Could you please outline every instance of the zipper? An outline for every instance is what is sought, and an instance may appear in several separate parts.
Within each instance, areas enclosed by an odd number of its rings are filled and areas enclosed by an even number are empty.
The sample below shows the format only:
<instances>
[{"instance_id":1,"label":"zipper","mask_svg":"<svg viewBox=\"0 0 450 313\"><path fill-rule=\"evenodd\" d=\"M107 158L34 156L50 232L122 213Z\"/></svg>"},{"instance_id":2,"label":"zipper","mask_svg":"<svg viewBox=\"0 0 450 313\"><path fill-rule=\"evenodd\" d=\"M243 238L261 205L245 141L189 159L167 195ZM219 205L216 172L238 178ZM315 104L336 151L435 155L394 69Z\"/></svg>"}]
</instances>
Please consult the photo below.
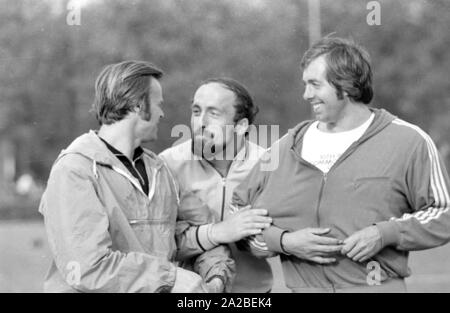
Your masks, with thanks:
<instances>
[{"instance_id":1,"label":"zipper","mask_svg":"<svg viewBox=\"0 0 450 313\"><path fill-rule=\"evenodd\" d=\"M326 184L328 175L330 172L335 166L337 162L331 167L327 173L322 172L319 168L307 161L302 158L301 157L293 148L291 148L291 152L299 158L300 162L304 163L307 166L315 170L320 172L322 174L322 178L318 199L316 209L316 219L318 229L320 226L320 222L319 211L324 190L324 188ZM325 269L326 268L322 265L319 266L321 272L323 276L328 282L333 290L335 290L335 286L334 285L331 281L326 274Z\"/></svg>"},{"instance_id":2,"label":"zipper","mask_svg":"<svg viewBox=\"0 0 450 313\"><path fill-rule=\"evenodd\" d=\"M147 219L132 219L134 220L129 220L129 224L132 225L162 225L170 223L166 221Z\"/></svg>"},{"instance_id":3,"label":"zipper","mask_svg":"<svg viewBox=\"0 0 450 313\"><path fill-rule=\"evenodd\" d=\"M319 196L316 209L316 215L317 227L320 227L320 223L319 210L323 194L323 192L327 179L327 173L323 173L322 179L321 186L319 194Z\"/></svg>"},{"instance_id":4,"label":"zipper","mask_svg":"<svg viewBox=\"0 0 450 313\"><path fill-rule=\"evenodd\" d=\"M327 181L327 177L328 173L323 173L320 191L316 209L316 215L317 227L320 228L320 223L319 210L323 194L323 191ZM325 271L325 266L321 265L319 266L323 275L328 282L331 286L331 287L335 292L335 287L331 280L328 277Z\"/></svg>"},{"instance_id":5,"label":"zipper","mask_svg":"<svg viewBox=\"0 0 450 313\"><path fill-rule=\"evenodd\" d=\"M204 162L208 164L208 166L209 166L221 177L222 183L222 197L221 214L220 221L223 221L224 217L225 202L226 194L226 181L229 174L236 160L237 156L237 154L231 163L228 169L227 174L226 176L223 176L212 164L207 161ZM245 149L247 149L247 147L242 148Z\"/></svg>"},{"instance_id":6,"label":"zipper","mask_svg":"<svg viewBox=\"0 0 450 313\"><path fill-rule=\"evenodd\" d=\"M226 180L228 175L227 173L227 176L223 176L213 165L206 161L205 163L210 167L220 176L222 184L222 200L220 217L220 221L223 221L225 204L226 188ZM228 170L228 172L229 174L231 168L232 164L231 164Z\"/></svg>"},{"instance_id":7,"label":"zipper","mask_svg":"<svg viewBox=\"0 0 450 313\"><path fill-rule=\"evenodd\" d=\"M325 173L316 166L313 164L309 162L304 159L291 147L290 151L298 158L300 162L304 164L310 168L315 170L321 173L322 174L322 178L318 199L316 209L316 217L317 227L320 227L320 225L319 210L323 194L323 190L326 182L328 173L329 173L334 166L335 164L331 167L327 174Z\"/></svg>"},{"instance_id":8,"label":"zipper","mask_svg":"<svg viewBox=\"0 0 450 313\"><path fill-rule=\"evenodd\" d=\"M316 209L316 217L317 227L320 227L320 222L319 211L321 202L323 195L325 185L326 185L328 174L338 166L350 155L351 155L356 148L360 144L359 139L350 145L350 146L336 161L330 168L327 173L322 172L319 168L309 162L305 160L291 147L291 152L293 152L295 156L297 156L301 162L305 164L309 167L321 172L322 174L322 180L317 204ZM320 266L323 275L328 282L331 286L331 288L335 291L336 287L328 277L325 271L325 266Z\"/></svg>"},{"instance_id":9,"label":"zipper","mask_svg":"<svg viewBox=\"0 0 450 313\"><path fill-rule=\"evenodd\" d=\"M226 177L222 177L222 188L223 186L222 193L222 200L221 215L221 219L219 220L223 221L224 215L225 202L226 190Z\"/></svg>"}]
</instances>

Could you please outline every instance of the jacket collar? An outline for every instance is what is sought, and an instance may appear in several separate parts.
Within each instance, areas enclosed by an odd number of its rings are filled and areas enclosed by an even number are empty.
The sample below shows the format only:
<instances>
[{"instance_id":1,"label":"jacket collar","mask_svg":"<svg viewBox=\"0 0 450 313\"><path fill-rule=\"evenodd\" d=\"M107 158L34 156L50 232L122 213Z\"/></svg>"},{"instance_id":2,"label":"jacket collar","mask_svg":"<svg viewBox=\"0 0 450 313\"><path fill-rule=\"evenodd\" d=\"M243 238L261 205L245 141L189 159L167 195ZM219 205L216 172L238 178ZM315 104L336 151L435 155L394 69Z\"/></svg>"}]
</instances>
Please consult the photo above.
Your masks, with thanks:
<instances>
[{"instance_id":1,"label":"jacket collar","mask_svg":"<svg viewBox=\"0 0 450 313\"><path fill-rule=\"evenodd\" d=\"M118 158L123 157L128 159L128 157L120 151L110 144L105 140L103 138L99 137L102 141L113 154ZM139 146L139 147L136 148L133 154L132 161L134 161L134 162L140 158L141 158L144 152L143 148Z\"/></svg>"},{"instance_id":2,"label":"jacket collar","mask_svg":"<svg viewBox=\"0 0 450 313\"><path fill-rule=\"evenodd\" d=\"M378 133L390 124L396 117L387 111L383 109L378 109L369 107L370 111L375 114L374 120L366 131L362 136L362 137L355 142L355 145L359 145L372 137ZM288 137L290 142L289 146L295 151L297 155L301 155L301 151L303 139L305 133L308 128L315 120L309 120L302 122L288 131Z\"/></svg>"},{"instance_id":3,"label":"jacket collar","mask_svg":"<svg viewBox=\"0 0 450 313\"><path fill-rule=\"evenodd\" d=\"M98 136L96 131L90 130L89 132L84 134L77 138L64 150L60 154L58 158L59 159L65 155L71 153L81 154L85 157L94 161L98 164L113 167L124 168L123 164L115 157L114 153L110 151L104 142ZM142 149L144 156L147 156L146 160L151 167L159 169L163 164L161 160L152 152L146 149Z\"/></svg>"}]
</instances>

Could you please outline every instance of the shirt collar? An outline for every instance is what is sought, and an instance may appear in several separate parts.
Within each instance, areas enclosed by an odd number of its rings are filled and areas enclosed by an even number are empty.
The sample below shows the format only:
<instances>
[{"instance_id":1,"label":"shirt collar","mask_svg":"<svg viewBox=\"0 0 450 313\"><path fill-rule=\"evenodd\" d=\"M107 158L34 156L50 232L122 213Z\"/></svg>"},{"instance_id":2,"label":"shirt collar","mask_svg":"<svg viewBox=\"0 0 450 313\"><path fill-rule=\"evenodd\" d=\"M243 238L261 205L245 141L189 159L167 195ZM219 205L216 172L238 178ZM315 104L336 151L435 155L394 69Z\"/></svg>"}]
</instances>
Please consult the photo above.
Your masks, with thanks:
<instances>
[{"instance_id":1,"label":"shirt collar","mask_svg":"<svg viewBox=\"0 0 450 313\"><path fill-rule=\"evenodd\" d=\"M118 150L107 142L107 141L100 137L99 137L105 144L110 151L117 157L127 157L122 152ZM144 152L143 148L139 146L134 150L133 161L135 161L141 157Z\"/></svg>"}]
</instances>

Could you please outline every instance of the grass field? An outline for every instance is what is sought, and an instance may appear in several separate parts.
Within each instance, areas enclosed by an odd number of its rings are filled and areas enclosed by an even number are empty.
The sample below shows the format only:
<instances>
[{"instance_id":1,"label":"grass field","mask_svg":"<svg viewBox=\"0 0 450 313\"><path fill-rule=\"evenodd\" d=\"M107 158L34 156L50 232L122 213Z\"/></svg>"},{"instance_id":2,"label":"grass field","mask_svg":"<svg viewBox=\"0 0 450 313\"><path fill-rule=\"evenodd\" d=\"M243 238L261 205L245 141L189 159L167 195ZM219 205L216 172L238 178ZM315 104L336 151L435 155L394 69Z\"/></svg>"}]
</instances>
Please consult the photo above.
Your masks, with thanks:
<instances>
[{"instance_id":1,"label":"grass field","mask_svg":"<svg viewBox=\"0 0 450 313\"><path fill-rule=\"evenodd\" d=\"M50 263L50 258L44 228L42 222L0 222L0 292L41 292L43 279ZM412 253L410 259L410 267L413 274L407 280L408 291L415 292L450 292L450 245L426 251ZM284 285L280 264L277 257L269 260L273 267L275 278L273 292L290 292Z\"/></svg>"}]
</instances>

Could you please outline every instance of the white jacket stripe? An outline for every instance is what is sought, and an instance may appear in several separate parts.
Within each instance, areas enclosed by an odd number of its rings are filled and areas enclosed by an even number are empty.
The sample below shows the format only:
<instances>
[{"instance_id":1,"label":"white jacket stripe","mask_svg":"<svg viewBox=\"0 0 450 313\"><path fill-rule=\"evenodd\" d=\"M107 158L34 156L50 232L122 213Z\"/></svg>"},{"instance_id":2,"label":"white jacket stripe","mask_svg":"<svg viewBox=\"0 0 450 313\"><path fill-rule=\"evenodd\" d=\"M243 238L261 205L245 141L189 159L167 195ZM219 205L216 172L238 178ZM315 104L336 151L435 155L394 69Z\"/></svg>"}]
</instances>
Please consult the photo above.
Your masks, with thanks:
<instances>
[{"instance_id":1,"label":"white jacket stripe","mask_svg":"<svg viewBox=\"0 0 450 313\"><path fill-rule=\"evenodd\" d=\"M422 130L416 126L399 119L395 119L392 123L399 125L410 127L421 135L427 144L431 167L431 188L435 202L435 206L429 208L429 209L412 214L406 214L402 216L402 220L414 217L422 224L426 224L432 220L439 218L441 214L446 213L449 209L450 199L447 187L445 183L440 163L439 161L437 149L431 138Z\"/></svg>"}]
</instances>

